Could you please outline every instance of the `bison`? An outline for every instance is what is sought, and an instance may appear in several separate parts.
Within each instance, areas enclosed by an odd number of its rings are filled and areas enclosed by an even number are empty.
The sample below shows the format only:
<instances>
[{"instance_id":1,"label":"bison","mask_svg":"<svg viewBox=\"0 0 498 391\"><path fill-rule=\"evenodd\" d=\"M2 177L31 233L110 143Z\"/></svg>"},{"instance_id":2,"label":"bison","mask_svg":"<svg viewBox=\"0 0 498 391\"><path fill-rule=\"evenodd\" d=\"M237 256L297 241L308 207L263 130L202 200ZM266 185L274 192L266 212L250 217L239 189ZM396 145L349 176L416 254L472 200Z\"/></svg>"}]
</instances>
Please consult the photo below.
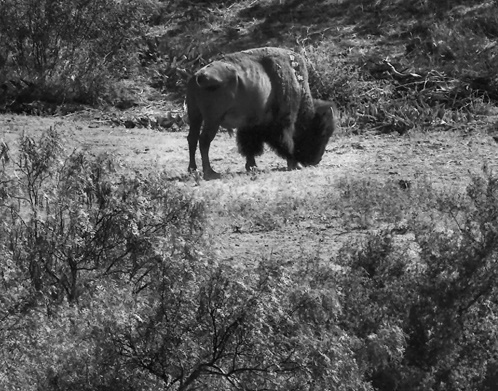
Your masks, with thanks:
<instances>
[{"instance_id":1,"label":"bison","mask_svg":"<svg viewBox=\"0 0 498 391\"><path fill-rule=\"evenodd\" d=\"M189 172L197 169L195 157L198 142L201 154L203 173L206 180L220 178L219 174L212 169L209 159L209 148L220 126L227 128L230 132L237 127L237 140L240 153L246 157L245 169L250 170L256 167L255 156L262 155L265 142L280 156L286 159L290 170L302 165L306 166L319 164L329 139L337 127L335 107L332 103L312 99L308 82L308 72L304 58L293 51L281 48L265 47L225 55L221 60L212 62L195 73L188 83L186 100L190 127L188 136L189 154Z\"/></svg>"}]
</instances>

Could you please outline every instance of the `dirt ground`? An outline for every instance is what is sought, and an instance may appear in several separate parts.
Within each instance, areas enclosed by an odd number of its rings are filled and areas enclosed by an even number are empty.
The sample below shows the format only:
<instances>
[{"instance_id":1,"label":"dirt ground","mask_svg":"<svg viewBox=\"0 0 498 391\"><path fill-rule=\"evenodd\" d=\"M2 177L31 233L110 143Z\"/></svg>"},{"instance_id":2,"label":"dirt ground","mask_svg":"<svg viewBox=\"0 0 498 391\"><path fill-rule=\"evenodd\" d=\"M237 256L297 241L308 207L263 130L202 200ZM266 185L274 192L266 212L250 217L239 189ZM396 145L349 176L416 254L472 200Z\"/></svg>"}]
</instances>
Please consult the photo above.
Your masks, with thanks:
<instances>
[{"instance_id":1,"label":"dirt ground","mask_svg":"<svg viewBox=\"0 0 498 391\"><path fill-rule=\"evenodd\" d=\"M111 152L122 162L125 170L165 170L169 179L192 191L211 205L216 205L218 212L209 216L214 250L222 259L250 262L277 255L291 261L305 254L326 260L349 237L341 235L340 227L331 222L321 221L314 216L305 217L269 230L239 222L237 216L220 214L224 204L239 199L251 198L262 202L281 197L304 198L319 194L340 180L365 178L373 181L400 180L414 182L421 178L427 179L436 185L449 189L462 189L468 181L469 173L479 173L484 163L494 171L498 172L498 145L493 138L478 130L417 132L402 136L384 135L348 135L344 132L330 141L323 159L319 166L291 172L286 171L286 162L269 150L256 161L260 170L257 174L245 174L244 160L237 152L236 141L225 132L220 132L213 142L210 155L213 167L222 174L222 180L206 182L186 173L188 164L187 129L174 133L143 129L109 126L96 120L76 116L58 117L36 117L17 115L0 115L0 139L13 146L22 133L36 137L53 125L62 132L68 152L80 148L87 149L93 154Z\"/></svg>"}]
</instances>

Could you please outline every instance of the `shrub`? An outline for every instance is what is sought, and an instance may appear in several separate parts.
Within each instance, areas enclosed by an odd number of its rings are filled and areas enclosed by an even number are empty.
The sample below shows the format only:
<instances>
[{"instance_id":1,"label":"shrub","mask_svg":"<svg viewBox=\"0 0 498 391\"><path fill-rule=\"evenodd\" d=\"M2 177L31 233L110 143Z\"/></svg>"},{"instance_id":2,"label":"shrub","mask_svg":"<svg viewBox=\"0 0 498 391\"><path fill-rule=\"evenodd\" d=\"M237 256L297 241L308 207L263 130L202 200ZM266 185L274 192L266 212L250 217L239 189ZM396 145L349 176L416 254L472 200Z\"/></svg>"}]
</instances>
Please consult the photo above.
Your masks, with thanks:
<instances>
[{"instance_id":1,"label":"shrub","mask_svg":"<svg viewBox=\"0 0 498 391\"><path fill-rule=\"evenodd\" d=\"M107 314L122 315L141 291L155 280L159 263L169 259L194 257L202 237L203 206L172 185L165 185L160 173L152 176L117 177L111 156L103 156L93 159L83 152L75 152L64 158L60 134L53 127L38 141L26 136L21 138L18 152L0 169L0 255L2 259L0 278L2 326L0 330L0 342L9 349L3 350L1 360L7 364L0 375L1 388L92 389L107 382L117 389L124 389L118 385L129 383L129 369L121 365L104 329ZM129 387L133 388L142 381L148 382L135 373L135 378Z\"/></svg>"},{"instance_id":2,"label":"shrub","mask_svg":"<svg viewBox=\"0 0 498 391\"><path fill-rule=\"evenodd\" d=\"M113 79L127 76L137 59L130 55L130 49L139 35L147 12L153 3L146 0L128 0L124 1L104 0L81 1L25 0L19 1L5 0L0 3L0 36L2 40L2 49L8 56L3 68L3 82L7 81L8 93L0 104L16 99L18 104L35 100L44 100L57 103L68 101L93 102L104 93Z\"/></svg>"},{"instance_id":3,"label":"shrub","mask_svg":"<svg viewBox=\"0 0 498 391\"><path fill-rule=\"evenodd\" d=\"M365 347L359 359L364 362L365 374L375 388L385 390L456 390L481 389L493 379L497 349L495 341L497 291L496 287L498 246L498 180L486 168L482 177L474 176L465 194L447 194L434 191L428 203L402 201L406 208L405 214L396 219L406 219L405 237L397 237L396 232L388 228L367 234L365 238L346 245L338 256L338 261L345 269L340 285L342 289L343 321L345 331L364 338ZM370 355L369 341L378 334L391 336L387 339L398 349L387 351L384 359L377 354ZM373 202L372 207L377 213L386 214L385 220L391 216L388 210L383 211ZM395 198L390 196L391 202L396 203ZM399 213L395 207L394 216ZM412 188L412 194L418 190Z\"/></svg>"},{"instance_id":4,"label":"shrub","mask_svg":"<svg viewBox=\"0 0 498 391\"><path fill-rule=\"evenodd\" d=\"M303 389L312 383L321 388L369 390L353 355L357 338L343 331L337 321L341 308L337 299L333 273L326 269L310 269L306 263L292 270L277 259L261 262L257 268L229 264L213 258L203 240L204 218L203 205L159 175L122 177L115 172L112 158L104 155L94 159L79 151L64 158L60 133L50 128L40 141L23 135L9 162L2 153L5 164L0 172L0 258L0 315L3 319L0 329L1 355L0 386L5 389L86 390L150 390L159 388L185 390L201 387L218 390L234 387L286 389ZM386 339L380 336L374 345L384 352Z\"/></svg>"},{"instance_id":5,"label":"shrub","mask_svg":"<svg viewBox=\"0 0 498 391\"><path fill-rule=\"evenodd\" d=\"M6 184L6 196L10 202L4 205L5 239L12 251L13 260L28 272L35 289L59 301L66 300L73 302L78 300L83 282L78 280L80 273L125 274L134 279L148 268L141 260L151 258L159 235L172 240L179 235L192 241L202 225L202 206L194 203L172 187L162 187L160 177L143 177L137 174L133 179L123 177L118 181L112 179L113 161L109 156L101 156L92 161L86 154L79 152L72 153L65 161L61 161L60 137L55 129L51 129L39 143L28 137L22 137L20 144L20 153L16 169L18 176Z\"/></svg>"},{"instance_id":6,"label":"shrub","mask_svg":"<svg viewBox=\"0 0 498 391\"><path fill-rule=\"evenodd\" d=\"M341 331L335 321L340 308L334 298L335 288L331 281L325 286L317 282L319 275L306 274L290 272L275 259L261 264L256 270L225 264L208 269L193 263L166 264L157 285L151 287L149 299L141 308L135 307L136 317L129 322L116 322L114 339L118 349L131 366L139 367L163 380L165 389L186 390L204 386L214 390L221 390L227 387L282 390L306 388L310 383L325 389L370 389L361 379L351 351L354 339Z\"/></svg>"}]
</instances>

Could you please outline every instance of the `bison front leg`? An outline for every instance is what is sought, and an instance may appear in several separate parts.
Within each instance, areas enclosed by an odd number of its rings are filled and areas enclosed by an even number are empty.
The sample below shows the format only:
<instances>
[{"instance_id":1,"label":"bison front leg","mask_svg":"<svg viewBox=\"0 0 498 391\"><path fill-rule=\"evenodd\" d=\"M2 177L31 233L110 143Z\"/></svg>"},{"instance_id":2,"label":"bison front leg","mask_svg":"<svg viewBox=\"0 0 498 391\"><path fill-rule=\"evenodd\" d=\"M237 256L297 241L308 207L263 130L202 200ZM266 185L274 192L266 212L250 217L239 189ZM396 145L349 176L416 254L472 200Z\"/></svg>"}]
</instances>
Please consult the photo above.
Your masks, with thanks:
<instances>
[{"instance_id":1,"label":"bison front leg","mask_svg":"<svg viewBox=\"0 0 498 391\"><path fill-rule=\"evenodd\" d=\"M295 132L293 126L284 129L282 135L281 144L281 148L282 154L286 156L288 170L293 170L302 168L295 156L295 146L293 136Z\"/></svg>"},{"instance_id":2,"label":"bison front leg","mask_svg":"<svg viewBox=\"0 0 498 391\"><path fill-rule=\"evenodd\" d=\"M237 132L237 140L239 151L242 155L246 157L246 162L245 167L247 171L251 171L257 167L255 160L255 156L260 156L263 152L264 148L263 143L264 145L265 134L267 130L265 126L255 126L253 127L247 127L239 128Z\"/></svg>"},{"instance_id":3,"label":"bison front leg","mask_svg":"<svg viewBox=\"0 0 498 391\"><path fill-rule=\"evenodd\" d=\"M213 170L210 164L209 153L210 145L216 134L219 128L219 124L207 123L205 121L204 127L200 136L199 141L199 146L201 154L203 170L203 175L205 180L220 179L221 175Z\"/></svg>"}]
</instances>

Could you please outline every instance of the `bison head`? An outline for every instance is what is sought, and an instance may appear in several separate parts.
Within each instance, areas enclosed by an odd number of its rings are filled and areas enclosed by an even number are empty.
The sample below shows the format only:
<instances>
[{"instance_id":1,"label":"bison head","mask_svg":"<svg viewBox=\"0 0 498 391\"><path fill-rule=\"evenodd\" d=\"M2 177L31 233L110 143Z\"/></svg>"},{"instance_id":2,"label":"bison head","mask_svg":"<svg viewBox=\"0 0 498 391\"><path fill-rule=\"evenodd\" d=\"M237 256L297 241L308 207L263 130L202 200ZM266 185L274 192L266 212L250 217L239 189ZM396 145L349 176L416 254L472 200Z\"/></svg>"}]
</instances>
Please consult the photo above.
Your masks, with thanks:
<instances>
[{"instance_id":1,"label":"bison head","mask_svg":"<svg viewBox=\"0 0 498 391\"><path fill-rule=\"evenodd\" d=\"M326 148L327 143L332 135L338 127L337 114L337 107L331 102L327 102L319 100L314 100L314 115L307 123L302 125L297 129L295 139L295 149L294 154L296 161L304 165L317 165L321 160Z\"/></svg>"}]
</instances>

